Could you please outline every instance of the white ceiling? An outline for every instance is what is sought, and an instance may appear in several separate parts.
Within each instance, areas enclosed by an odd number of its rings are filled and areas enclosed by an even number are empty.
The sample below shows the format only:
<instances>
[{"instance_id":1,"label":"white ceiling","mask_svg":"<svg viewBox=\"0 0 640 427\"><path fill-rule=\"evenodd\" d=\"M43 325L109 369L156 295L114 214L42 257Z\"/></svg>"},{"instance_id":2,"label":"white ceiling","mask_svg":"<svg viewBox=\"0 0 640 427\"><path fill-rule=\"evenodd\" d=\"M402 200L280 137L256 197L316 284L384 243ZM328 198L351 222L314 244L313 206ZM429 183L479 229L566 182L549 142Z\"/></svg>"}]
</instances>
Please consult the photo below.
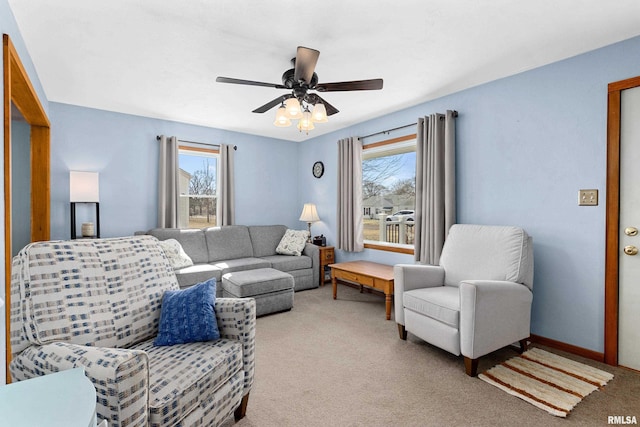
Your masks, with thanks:
<instances>
[{"instance_id":1,"label":"white ceiling","mask_svg":"<svg viewBox=\"0 0 640 427\"><path fill-rule=\"evenodd\" d=\"M409 0L405 1L335 0L308 2L297 0L182 0L8 0L49 100L64 103L298 141L332 131L473 86L530 69L639 35L640 31L640 0L490 0ZM277 129L273 124L275 109L261 115L250 112L287 91L271 88L215 83L216 75L281 84L281 74L289 68L298 44L321 51L316 69L320 82L384 78L382 91L332 92L321 95L341 111L306 136L293 127Z\"/></svg>"}]
</instances>

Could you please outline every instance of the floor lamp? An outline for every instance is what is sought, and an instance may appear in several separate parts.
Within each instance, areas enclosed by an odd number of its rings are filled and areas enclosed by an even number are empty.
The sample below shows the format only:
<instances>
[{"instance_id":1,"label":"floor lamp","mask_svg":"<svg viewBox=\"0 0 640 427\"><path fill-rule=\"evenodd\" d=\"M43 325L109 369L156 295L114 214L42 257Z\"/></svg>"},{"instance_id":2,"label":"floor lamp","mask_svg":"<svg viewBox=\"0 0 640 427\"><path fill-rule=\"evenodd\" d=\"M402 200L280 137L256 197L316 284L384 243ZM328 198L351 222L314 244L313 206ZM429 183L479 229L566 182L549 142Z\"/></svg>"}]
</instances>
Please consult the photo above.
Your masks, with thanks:
<instances>
[{"instance_id":1,"label":"floor lamp","mask_svg":"<svg viewBox=\"0 0 640 427\"><path fill-rule=\"evenodd\" d=\"M70 171L70 191L71 239L76 239L77 228L76 227L76 203L94 203L96 211L96 225L93 231L90 226L86 229L83 228L82 237L91 237L100 238L99 194L99 176L97 172L88 172Z\"/></svg>"}]
</instances>

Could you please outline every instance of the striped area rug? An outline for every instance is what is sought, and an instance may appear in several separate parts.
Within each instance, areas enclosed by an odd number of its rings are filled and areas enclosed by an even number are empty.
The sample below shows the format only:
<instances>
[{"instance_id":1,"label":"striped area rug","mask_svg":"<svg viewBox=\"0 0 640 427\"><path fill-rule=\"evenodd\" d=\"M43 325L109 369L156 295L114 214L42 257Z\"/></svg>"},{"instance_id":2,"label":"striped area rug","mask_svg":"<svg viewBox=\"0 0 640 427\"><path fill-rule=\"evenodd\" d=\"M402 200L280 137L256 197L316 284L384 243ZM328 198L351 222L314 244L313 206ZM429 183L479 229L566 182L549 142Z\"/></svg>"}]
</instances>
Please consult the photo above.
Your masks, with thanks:
<instances>
[{"instance_id":1,"label":"striped area rug","mask_svg":"<svg viewBox=\"0 0 640 427\"><path fill-rule=\"evenodd\" d=\"M521 355L508 360L479 375L479 378L556 416L565 417L581 400L592 392L600 388L613 378L612 374L537 348L532 348Z\"/></svg>"}]
</instances>

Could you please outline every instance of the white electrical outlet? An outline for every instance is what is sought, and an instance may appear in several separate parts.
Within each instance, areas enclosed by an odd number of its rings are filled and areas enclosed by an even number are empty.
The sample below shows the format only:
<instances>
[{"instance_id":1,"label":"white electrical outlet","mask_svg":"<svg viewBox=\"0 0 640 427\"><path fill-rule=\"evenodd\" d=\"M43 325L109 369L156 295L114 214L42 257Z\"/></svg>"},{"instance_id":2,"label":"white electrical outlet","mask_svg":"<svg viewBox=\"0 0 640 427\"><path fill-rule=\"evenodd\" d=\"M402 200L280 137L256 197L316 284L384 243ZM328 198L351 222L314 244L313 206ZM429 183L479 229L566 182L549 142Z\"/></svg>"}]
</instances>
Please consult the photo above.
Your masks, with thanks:
<instances>
[{"instance_id":1,"label":"white electrical outlet","mask_svg":"<svg viewBox=\"0 0 640 427\"><path fill-rule=\"evenodd\" d=\"M598 189L584 189L579 191L579 206L598 206Z\"/></svg>"}]
</instances>

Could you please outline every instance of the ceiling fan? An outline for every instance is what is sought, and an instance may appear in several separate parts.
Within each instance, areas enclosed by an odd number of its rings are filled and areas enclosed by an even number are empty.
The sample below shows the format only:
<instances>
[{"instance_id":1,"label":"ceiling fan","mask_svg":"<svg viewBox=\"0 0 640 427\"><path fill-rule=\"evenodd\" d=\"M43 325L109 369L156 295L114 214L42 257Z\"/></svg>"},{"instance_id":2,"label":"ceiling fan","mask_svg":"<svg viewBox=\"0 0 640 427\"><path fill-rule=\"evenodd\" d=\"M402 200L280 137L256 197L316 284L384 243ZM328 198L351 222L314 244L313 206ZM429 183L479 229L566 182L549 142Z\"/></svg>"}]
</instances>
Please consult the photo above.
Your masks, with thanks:
<instances>
[{"instance_id":1,"label":"ceiling fan","mask_svg":"<svg viewBox=\"0 0 640 427\"><path fill-rule=\"evenodd\" d=\"M313 123L327 122L327 117L340 111L316 93L310 91L320 92L370 90L380 90L383 86L383 79L375 79L328 83L318 83L318 75L314 72L320 51L298 45L296 57L291 60L293 67L282 74L282 84L277 84L223 77L217 77L216 82L269 87L280 89L290 90L290 93L280 96L252 111L256 113L263 113L280 104L274 125L282 127L291 125L290 119L300 119L298 129L307 131L313 129ZM309 106L313 106L313 113L309 110Z\"/></svg>"}]
</instances>

